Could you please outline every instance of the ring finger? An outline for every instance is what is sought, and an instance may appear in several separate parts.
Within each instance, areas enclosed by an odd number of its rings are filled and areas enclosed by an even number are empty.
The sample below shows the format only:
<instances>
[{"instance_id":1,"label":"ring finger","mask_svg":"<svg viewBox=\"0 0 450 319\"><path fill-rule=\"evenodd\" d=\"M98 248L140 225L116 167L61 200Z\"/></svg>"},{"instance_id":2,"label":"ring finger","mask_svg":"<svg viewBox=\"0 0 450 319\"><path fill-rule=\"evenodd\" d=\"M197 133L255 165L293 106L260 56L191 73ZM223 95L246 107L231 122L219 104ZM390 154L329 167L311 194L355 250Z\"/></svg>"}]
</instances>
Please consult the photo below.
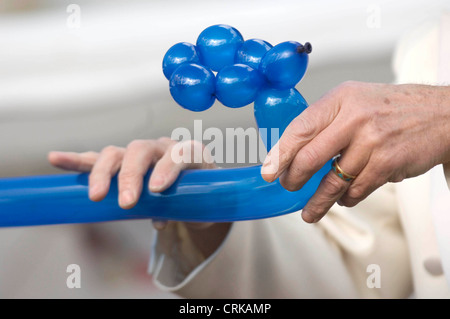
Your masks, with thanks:
<instances>
[{"instance_id":1,"label":"ring finger","mask_svg":"<svg viewBox=\"0 0 450 319\"><path fill-rule=\"evenodd\" d=\"M362 153L359 147L354 147L343 152L341 156L335 160L338 163L336 171L332 170L323 178L315 194L311 198L305 206L302 212L302 217L306 222L311 223L318 222L349 188L353 178L346 179L345 173L349 176L357 176L361 172L368 162L369 154Z\"/></svg>"},{"instance_id":2,"label":"ring finger","mask_svg":"<svg viewBox=\"0 0 450 319\"><path fill-rule=\"evenodd\" d=\"M354 206L366 198L366 197L388 181L388 174L386 170L381 170L380 161L373 157L372 156L368 163L365 167L363 171L361 171L351 184L350 186L340 199L338 201L339 204L345 206L350 207Z\"/></svg>"}]
</instances>

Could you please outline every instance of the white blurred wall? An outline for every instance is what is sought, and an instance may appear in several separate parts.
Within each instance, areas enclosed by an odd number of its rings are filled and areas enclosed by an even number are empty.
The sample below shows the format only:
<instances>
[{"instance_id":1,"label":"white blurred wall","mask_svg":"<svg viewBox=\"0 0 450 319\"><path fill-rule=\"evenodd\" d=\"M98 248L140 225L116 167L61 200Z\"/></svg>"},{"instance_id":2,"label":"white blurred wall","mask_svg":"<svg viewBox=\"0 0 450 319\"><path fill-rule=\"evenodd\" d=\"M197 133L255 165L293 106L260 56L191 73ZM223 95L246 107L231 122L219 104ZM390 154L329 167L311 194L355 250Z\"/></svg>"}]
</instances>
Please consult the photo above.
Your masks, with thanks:
<instances>
[{"instance_id":1,"label":"white blurred wall","mask_svg":"<svg viewBox=\"0 0 450 319\"><path fill-rule=\"evenodd\" d=\"M220 23L231 24L247 38L261 38L275 44L286 40L309 41L313 46L308 73L297 87L311 104L328 90L346 80L389 82L394 80L390 62L397 40L417 24L437 16L445 9L450 10L449 0L349 1L318 0L314 1L277 0L239 1L176 0L128 1L42 1L3 1L0 8L0 177L56 173L61 173L47 164L46 155L51 149L76 151L99 150L108 144L125 145L135 138L153 138L170 134L175 127L193 127L193 119L204 119L204 127L250 127L255 125L251 105L237 110L226 108L217 103L208 111L201 113L189 112L178 107L170 96L167 82L161 71L162 56L170 46L180 41L195 42L199 33L207 26ZM97 297L120 296L165 297L172 296L131 284L117 285L111 294L111 281L100 279L102 260L93 261L83 251L82 239L93 230L89 226L71 225L0 230L0 297ZM145 257L152 232L150 223L134 221L97 225L97 232L122 235L120 242L130 243L139 253L137 259ZM74 260L86 263L93 287L76 292L66 289L64 266ZM81 10L79 29L70 22L72 12L66 12L70 4L77 4ZM120 277L122 251L105 258L119 264L116 275ZM56 271L42 271L50 268Z\"/></svg>"},{"instance_id":2,"label":"white blurred wall","mask_svg":"<svg viewBox=\"0 0 450 319\"><path fill-rule=\"evenodd\" d=\"M351 79L356 80L388 82L393 79L389 61L398 38L412 27L423 20L438 14L447 1L367 1L285 1L235 1L183 1L179 0L117 1L79 1L80 14L80 28L71 27L70 17L73 13L67 11L70 1L49 1L47 10L42 0L33 9L0 14L0 137L0 176L28 175L55 172L46 162L46 153L51 150L98 150L109 144L125 145L134 138L150 138L171 134L172 129L179 126L191 127L194 118L203 118L206 125L221 127L254 126L251 105L241 109L228 109L218 103L205 113L193 113L182 109L173 102L168 91L168 84L161 71L162 56L170 46L179 41L195 42L199 33L210 24L224 23L233 25L247 38L262 38L274 44L287 40L308 41L314 45L308 74L297 87L310 103L340 82Z\"/></svg>"}]
</instances>

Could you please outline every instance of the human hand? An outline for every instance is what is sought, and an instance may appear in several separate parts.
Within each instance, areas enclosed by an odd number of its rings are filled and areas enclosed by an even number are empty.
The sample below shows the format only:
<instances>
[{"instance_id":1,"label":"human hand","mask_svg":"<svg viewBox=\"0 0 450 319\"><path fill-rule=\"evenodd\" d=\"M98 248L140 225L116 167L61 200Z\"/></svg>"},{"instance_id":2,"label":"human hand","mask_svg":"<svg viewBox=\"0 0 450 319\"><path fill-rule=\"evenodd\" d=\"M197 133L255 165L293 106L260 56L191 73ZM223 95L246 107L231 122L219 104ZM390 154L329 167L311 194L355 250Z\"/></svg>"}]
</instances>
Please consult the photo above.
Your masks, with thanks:
<instances>
[{"instance_id":1,"label":"human hand","mask_svg":"<svg viewBox=\"0 0 450 319\"><path fill-rule=\"evenodd\" d=\"M94 152L75 153L71 152L52 152L48 153L48 159L51 164L62 169L80 172L89 172L89 199L97 202L103 200L109 192L111 178L118 174L118 201L120 208L129 209L135 206L144 187L143 182L148 170L153 167L148 186L150 192L162 192L171 186L182 170L196 168L208 169L216 167L204 145L195 141L188 141L183 145L178 144L180 152L171 152L178 142L164 137L157 140L134 140L126 148L114 146L107 146L100 153ZM205 255L212 253L222 240L228 230L229 225L224 223L193 223L184 223L193 240ZM168 221L152 220L153 225L158 231L167 228ZM196 154L201 154L201 159L194 158ZM182 156L182 158L173 158L176 156Z\"/></svg>"},{"instance_id":2,"label":"human hand","mask_svg":"<svg viewBox=\"0 0 450 319\"><path fill-rule=\"evenodd\" d=\"M279 178L282 186L288 190L293 191L300 189L327 161L340 153L339 166L346 173L356 177L351 181L345 181L332 171L324 177L316 192L303 209L301 218L310 223L319 221L328 211L334 203L350 207L357 204L382 185L388 182L399 182L403 179L423 174L437 164L450 162L450 87L443 87L419 85L395 85L352 82L347 82L334 89L308 108L291 122L278 142L269 153L263 165L262 176L266 181L271 182Z\"/></svg>"},{"instance_id":3,"label":"human hand","mask_svg":"<svg viewBox=\"0 0 450 319\"><path fill-rule=\"evenodd\" d=\"M150 168L154 165L148 187L151 192L162 192L172 185L182 170L190 168L214 168L215 164L208 160L195 161L191 160L177 160L173 159L172 149L177 142L165 137L157 140L133 140L126 148L114 146L107 146L100 153L94 152L77 153L69 152L50 152L48 158L51 164L62 169L83 172L90 172L89 179L89 198L93 201L100 201L104 199L109 190L111 178L118 173L119 205L124 209L129 209L135 206L143 189L143 179ZM204 149L202 144L194 141L188 141L193 144L191 150L194 155L194 148L201 148L201 155Z\"/></svg>"}]
</instances>

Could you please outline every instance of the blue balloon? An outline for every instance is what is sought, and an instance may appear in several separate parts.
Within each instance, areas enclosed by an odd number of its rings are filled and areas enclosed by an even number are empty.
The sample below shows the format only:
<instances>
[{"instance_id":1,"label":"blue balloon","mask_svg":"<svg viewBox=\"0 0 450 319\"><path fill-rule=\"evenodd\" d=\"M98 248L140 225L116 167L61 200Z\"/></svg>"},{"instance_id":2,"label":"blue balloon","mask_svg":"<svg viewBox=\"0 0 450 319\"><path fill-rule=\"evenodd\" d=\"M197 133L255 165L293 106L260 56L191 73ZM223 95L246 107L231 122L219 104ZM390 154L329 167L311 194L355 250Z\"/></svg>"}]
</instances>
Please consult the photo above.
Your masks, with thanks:
<instances>
[{"instance_id":1,"label":"blue balloon","mask_svg":"<svg viewBox=\"0 0 450 319\"><path fill-rule=\"evenodd\" d=\"M237 64L230 66L226 66L219 71L216 77L216 97L223 105L234 108L243 107L253 102L258 91L264 83L264 79L260 72L244 64Z\"/></svg>"},{"instance_id":2,"label":"blue balloon","mask_svg":"<svg viewBox=\"0 0 450 319\"><path fill-rule=\"evenodd\" d=\"M173 72L181 65L185 63L194 63L198 64L200 62L200 58L196 48L193 44L185 42L181 42L174 45L167 51L163 59L163 72L166 78L169 80Z\"/></svg>"},{"instance_id":3,"label":"blue balloon","mask_svg":"<svg viewBox=\"0 0 450 319\"><path fill-rule=\"evenodd\" d=\"M194 64L183 64L177 68L170 78L170 92L175 101L182 107L196 112L203 111L211 107L215 101L215 76L210 70L200 65Z\"/></svg>"},{"instance_id":4,"label":"blue balloon","mask_svg":"<svg viewBox=\"0 0 450 319\"><path fill-rule=\"evenodd\" d=\"M271 44L263 40L257 39L249 39L251 40L246 40L236 52L235 63L238 64L245 64L257 70L259 69L259 65L263 56L273 47Z\"/></svg>"},{"instance_id":5,"label":"blue balloon","mask_svg":"<svg viewBox=\"0 0 450 319\"><path fill-rule=\"evenodd\" d=\"M314 193L323 176L329 172L331 166L325 166L312 177L300 191L290 192L284 189L278 182L268 183L263 180L260 173L260 165L246 168L232 168L205 170L184 170L172 186L162 193L152 193L145 187L136 206L127 210L118 207L117 176L112 179L109 194L100 202L91 202L88 197L88 174L70 174L18 177L0 179L0 227L33 226L44 225L103 222L120 220L143 219L154 218L152 219L200 222L225 222L272 217L297 211L303 208L307 201ZM144 179L144 185L147 185L151 170Z\"/></svg>"},{"instance_id":6,"label":"blue balloon","mask_svg":"<svg viewBox=\"0 0 450 319\"><path fill-rule=\"evenodd\" d=\"M88 195L88 174L71 174L6 178L0 179L0 227L100 222L117 220L151 218L155 219L200 222L225 222L272 217L301 210L315 192L322 179L331 169L331 159L299 191L291 192L284 189L278 181L267 183L261 177L261 166L221 169L183 171L171 187L162 193L153 193L145 188L136 206L128 210L121 209L117 201L117 176L112 179L109 194L99 203L90 201ZM307 107L307 102L294 87L303 76L308 65L308 54L311 50L309 43L302 45L296 42L284 42L270 49L270 44L261 40L248 40L243 46L243 38L237 30L227 25L217 25L205 29L197 39L197 46L185 43L177 44L168 50L163 60L163 70L170 83L170 92L175 101L183 107L193 111L202 111L211 107L217 96L224 105L238 107L254 102L254 115L260 129L279 129L275 140L263 139L269 151L289 123ZM148 184L151 170L145 176L144 185ZM217 81L211 69L218 72Z\"/></svg>"},{"instance_id":7,"label":"blue balloon","mask_svg":"<svg viewBox=\"0 0 450 319\"><path fill-rule=\"evenodd\" d=\"M117 175L112 179L109 194L100 202L89 201L89 173L6 178L0 179L0 227L30 226L58 224L88 223L135 219L152 219L197 222L228 222L273 217L298 211L302 209L315 192L323 177L330 171L332 161L328 161L300 190L293 192L288 191L281 186L278 180L272 183L265 182L260 175L261 166L205 170L199 169L184 170L170 188L161 193L152 193L145 187L136 206L128 210L121 209L117 201L118 194ZM260 128L264 127L269 128L279 126L280 132L308 106L296 89L278 90L271 88L263 88L255 101L255 114ZM144 185L148 185L151 169L144 178Z\"/></svg>"},{"instance_id":8,"label":"blue balloon","mask_svg":"<svg viewBox=\"0 0 450 319\"><path fill-rule=\"evenodd\" d=\"M219 24L221 25L217 25L211 26L202 31L197 40L196 44L200 54L202 64L214 71L218 71L226 66L234 64L235 54L244 41L242 36L238 30L228 25Z\"/></svg>"},{"instance_id":9,"label":"blue balloon","mask_svg":"<svg viewBox=\"0 0 450 319\"><path fill-rule=\"evenodd\" d=\"M306 71L308 64L308 55L311 51L311 46L308 42L303 45L297 42L289 41L276 45L265 54L260 64L259 70L263 73L274 88L283 89L293 88L303 77Z\"/></svg>"},{"instance_id":10,"label":"blue balloon","mask_svg":"<svg viewBox=\"0 0 450 319\"><path fill-rule=\"evenodd\" d=\"M254 115L259 129L266 129L266 135L262 138L268 152L276 144L286 128L293 119L304 111L308 106L307 102L299 92L295 88L280 90L267 86L260 91L256 97L254 104Z\"/></svg>"}]
</instances>

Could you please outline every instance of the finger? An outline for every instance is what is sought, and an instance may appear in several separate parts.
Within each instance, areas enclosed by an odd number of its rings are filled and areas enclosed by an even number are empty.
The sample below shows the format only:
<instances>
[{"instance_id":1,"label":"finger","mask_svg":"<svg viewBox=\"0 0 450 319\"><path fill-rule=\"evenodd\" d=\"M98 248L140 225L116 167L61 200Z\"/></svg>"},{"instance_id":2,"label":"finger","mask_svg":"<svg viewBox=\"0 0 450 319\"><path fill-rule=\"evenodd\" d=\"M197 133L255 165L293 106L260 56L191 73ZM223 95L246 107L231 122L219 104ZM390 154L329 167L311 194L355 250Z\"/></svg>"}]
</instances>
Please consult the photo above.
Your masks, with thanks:
<instances>
[{"instance_id":1,"label":"finger","mask_svg":"<svg viewBox=\"0 0 450 319\"><path fill-rule=\"evenodd\" d=\"M347 190L350 187L351 181L347 181L338 176L332 169L322 180L317 190L305 206L302 212L302 216L303 220L309 223L313 223L318 222ZM361 156L354 148L345 152L339 159L339 167L346 173L355 176L361 172L367 163L367 156Z\"/></svg>"},{"instance_id":2,"label":"finger","mask_svg":"<svg viewBox=\"0 0 450 319\"><path fill-rule=\"evenodd\" d=\"M179 175L181 171L190 168L204 168L215 167L210 161L204 159L210 156L209 151L202 143L195 141L186 141L179 143L174 142L166 151L162 158L158 161L153 169L151 177L150 176L149 187L150 191L155 192L161 192L165 190L173 184Z\"/></svg>"},{"instance_id":3,"label":"finger","mask_svg":"<svg viewBox=\"0 0 450 319\"><path fill-rule=\"evenodd\" d=\"M82 152L84 153L66 152L53 151L48 154L48 159L51 164L57 167L62 169L80 172L87 172L91 171L93 166L98 158L99 154L95 152Z\"/></svg>"},{"instance_id":4,"label":"finger","mask_svg":"<svg viewBox=\"0 0 450 319\"><path fill-rule=\"evenodd\" d=\"M262 167L262 176L266 181L271 182L277 179L291 163L298 151L314 138L332 122L338 114L340 106L340 95L332 91L323 97L318 101L307 108L288 125L278 142L272 149L267 156Z\"/></svg>"},{"instance_id":5,"label":"finger","mask_svg":"<svg viewBox=\"0 0 450 319\"><path fill-rule=\"evenodd\" d=\"M383 185L388 181L386 170L381 169L378 161L372 158L351 184L349 188L342 196L338 201L338 205L349 207L353 207L366 198L377 189Z\"/></svg>"},{"instance_id":6,"label":"finger","mask_svg":"<svg viewBox=\"0 0 450 319\"><path fill-rule=\"evenodd\" d=\"M138 200L142 192L144 175L146 175L151 165L162 156L164 150L162 145L153 140L135 140L128 145L124 157L118 178L119 198L118 197L120 207L127 209L134 207Z\"/></svg>"},{"instance_id":7,"label":"finger","mask_svg":"<svg viewBox=\"0 0 450 319\"><path fill-rule=\"evenodd\" d=\"M152 224L155 229L159 231L166 229L168 222L169 221L161 220L152 220Z\"/></svg>"},{"instance_id":8,"label":"finger","mask_svg":"<svg viewBox=\"0 0 450 319\"><path fill-rule=\"evenodd\" d=\"M95 201L99 201L103 199L107 194L109 190L110 186L111 179L118 171L120 167L125 150L122 148L114 146L108 146L103 149L93 167L91 172L89 176L89 196L91 200Z\"/></svg>"},{"instance_id":9,"label":"finger","mask_svg":"<svg viewBox=\"0 0 450 319\"><path fill-rule=\"evenodd\" d=\"M334 121L332 124L320 133L310 142L298 151L291 163L282 174L280 177L280 182L283 187L290 191L294 191L298 190L319 170L332 158L338 154L349 145L353 131L351 126L341 121Z\"/></svg>"}]
</instances>

